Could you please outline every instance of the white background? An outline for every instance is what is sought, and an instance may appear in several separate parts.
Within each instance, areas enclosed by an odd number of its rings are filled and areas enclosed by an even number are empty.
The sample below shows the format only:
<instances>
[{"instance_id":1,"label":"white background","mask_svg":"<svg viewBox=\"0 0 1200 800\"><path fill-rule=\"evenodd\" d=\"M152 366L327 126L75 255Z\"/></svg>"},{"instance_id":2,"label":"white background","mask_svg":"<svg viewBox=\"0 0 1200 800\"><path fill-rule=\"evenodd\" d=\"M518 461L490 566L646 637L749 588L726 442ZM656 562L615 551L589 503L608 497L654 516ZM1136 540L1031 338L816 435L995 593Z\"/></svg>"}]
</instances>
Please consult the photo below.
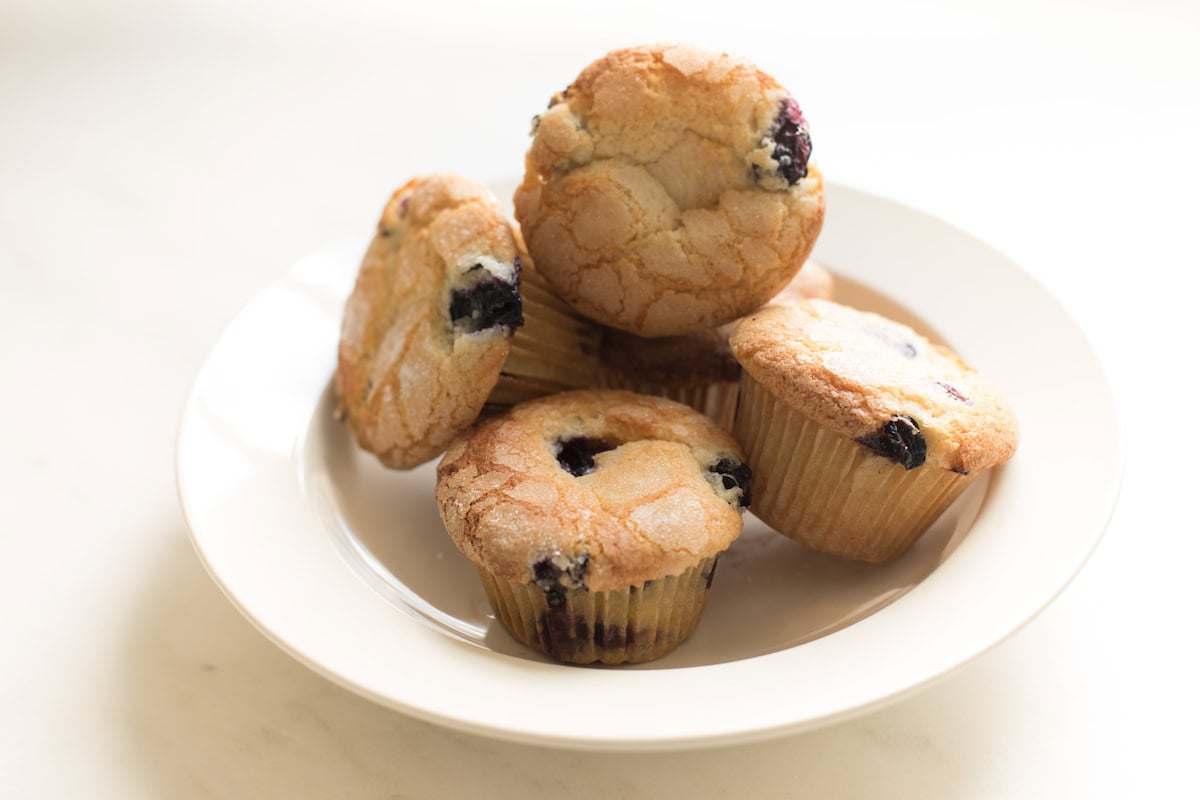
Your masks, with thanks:
<instances>
[{"instance_id":1,"label":"white background","mask_svg":"<svg viewBox=\"0 0 1200 800\"><path fill-rule=\"evenodd\" d=\"M613 797L1032 798L1195 796L1198 559L1195 286L1200 132L1200 5L1186 2L807 4L498 3L96 2L1 0L0 14L0 793L7 797ZM530 118L589 61L612 47L657 40L690 40L748 55L791 88L812 124L815 155L827 179L873 191L944 217L1007 252L1056 293L1089 333L1112 377L1129 445L1124 493L1106 538L1080 576L1045 614L1002 646L920 695L854 721L768 743L691 753L618 755L547 751L445 731L374 706L308 672L253 631L209 580L189 545L173 487L173 435L186 391L207 350L240 306L303 254L351 236L366 242L388 193L413 174L446 169L490 180L520 171Z\"/></svg>"}]
</instances>

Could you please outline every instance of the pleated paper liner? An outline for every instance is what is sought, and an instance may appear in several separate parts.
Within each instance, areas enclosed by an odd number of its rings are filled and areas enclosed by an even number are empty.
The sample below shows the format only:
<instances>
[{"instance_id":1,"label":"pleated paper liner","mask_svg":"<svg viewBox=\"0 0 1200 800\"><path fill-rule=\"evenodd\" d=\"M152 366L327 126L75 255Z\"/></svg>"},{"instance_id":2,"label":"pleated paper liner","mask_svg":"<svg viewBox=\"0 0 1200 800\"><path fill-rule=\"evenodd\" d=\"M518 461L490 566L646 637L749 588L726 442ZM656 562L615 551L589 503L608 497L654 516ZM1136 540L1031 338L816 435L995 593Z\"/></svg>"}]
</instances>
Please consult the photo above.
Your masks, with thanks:
<instances>
[{"instance_id":1,"label":"pleated paper liner","mask_svg":"<svg viewBox=\"0 0 1200 800\"><path fill-rule=\"evenodd\" d=\"M651 382L633 380L617 370L603 369L598 377L600 388L623 389L641 394L664 397L688 405L708 417L724 430L731 431L738 397L739 385L736 381L724 381L701 384L668 386Z\"/></svg>"},{"instance_id":2,"label":"pleated paper liner","mask_svg":"<svg viewBox=\"0 0 1200 800\"><path fill-rule=\"evenodd\" d=\"M480 576L490 603L499 620L514 638L563 662L581 664L600 662L606 664L637 663L659 658L675 648L690 636L699 621L716 566L716 557L707 559L679 575L651 581L625 590L595 591L580 589L564 589L565 604L558 608L549 607L546 593L535 584L501 580L480 569Z\"/></svg>"},{"instance_id":3,"label":"pleated paper liner","mask_svg":"<svg viewBox=\"0 0 1200 800\"><path fill-rule=\"evenodd\" d=\"M550 292L541 278L532 268L522 270L521 284L524 324L514 332L510 353L497 383L487 401L490 406L507 406L543 395L587 387L594 384L598 361L600 331L598 326L579 315Z\"/></svg>"},{"instance_id":4,"label":"pleated paper liner","mask_svg":"<svg viewBox=\"0 0 1200 800\"><path fill-rule=\"evenodd\" d=\"M740 403L733 433L746 450L753 475L752 511L770 527L814 549L842 557L876 563L889 561L901 555L978 476L924 466L910 470L879 456L850 438L829 431L775 398L748 374L743 372Z\"/></svg>"}]
</instances>

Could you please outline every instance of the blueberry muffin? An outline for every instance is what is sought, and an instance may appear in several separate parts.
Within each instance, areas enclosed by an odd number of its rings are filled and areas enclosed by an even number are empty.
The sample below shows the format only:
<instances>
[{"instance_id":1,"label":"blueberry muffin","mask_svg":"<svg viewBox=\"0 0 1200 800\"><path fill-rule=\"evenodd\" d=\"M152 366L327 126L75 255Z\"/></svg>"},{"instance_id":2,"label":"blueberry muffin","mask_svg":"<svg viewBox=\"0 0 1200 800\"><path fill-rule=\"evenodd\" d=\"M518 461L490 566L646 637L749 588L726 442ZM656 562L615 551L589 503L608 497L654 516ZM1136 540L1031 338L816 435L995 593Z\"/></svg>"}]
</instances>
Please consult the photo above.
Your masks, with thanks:
<instances>
[{"instance_id":1,"label":"blueberry muffin","mask_svg":"<svg viewBox=\"0 0 1200 800\"><path fill-rule=\"evenodd\" d=\"M517 216L532 254L555 292L583 314L604 324L646 337L668 336L716 327L758 308L784 287L804 263L819 233L825 212L821 174L809 161L812 145L806 120L795 100L772 78L744 60L687 46L647 46L615 51L593 63L537 117L523 181L514 198Z\"/></svg>"},{"instance_id":2,"label":"blueberry muffin","mask_svg":"<svg viewBox=\"0 0 1200 800\"><path fill-rule=\"evenodd\" d=\"M681 335L649 339L612 328L603 328L598 386L661 396L684 403L703 413L725 430L731 430L737 401L741 369L732 353L728 339L737 325L736 321L719 327ZM771 303L794 302L814 297L827 298L832 294L833 276L810 259L787 286L772 299Z\"/></svg>"},{"instance_id":3,"label":"blueberry muffin","mask_svg":"<svg viewBox=\"0 0 1200 800\"><path fill-rule=\"evenodd\" d=\"M737 442L701 415L680 403L625 392L592 390L563 393L527 402L482 422L453 442L439 466L436 495L444 525L458 548L475 564L499 622L518 640L564 662L610 664L647 661L665 654L688 637L698 622L719 556L742 531L742 510L750 500L750 475Z\"/></svg>"},{"instance_id":4,"label":"blueberry muffin","mask_svg":"<svg viewBox=\"0 0 1200 800\"><path fill-rule=\"evenodd\" d=\"M396 192L386 206L344 311L335 382L339 416L344 418L360 444L391 468L412 468L438 455L456 434L471 424L487 401L507 404L526 397L590 384L597 358L598 329L551 296L540 282L510 223L484 186L457 176L440 175L411 181Z\"/></svg>"},{"instance_id":5,"label":"blueberry muffin","mask_svg":"<svg viewBox=\"0 0 1200 800\"><path fill-rule=\"evenodd\" d=\"M984 471L1011 458L1017 446L1017 425L1013 413L987 381L946 347L934 345L905 325L828 301L815 300L789 305L773 305L741 321L731 339L732 350L743 369L740 401L733 432L746 449L756 480L752 511L772 528L817 550L858 560L881 563L901 555L967 486Z\"/></svg>"}]
</instances>

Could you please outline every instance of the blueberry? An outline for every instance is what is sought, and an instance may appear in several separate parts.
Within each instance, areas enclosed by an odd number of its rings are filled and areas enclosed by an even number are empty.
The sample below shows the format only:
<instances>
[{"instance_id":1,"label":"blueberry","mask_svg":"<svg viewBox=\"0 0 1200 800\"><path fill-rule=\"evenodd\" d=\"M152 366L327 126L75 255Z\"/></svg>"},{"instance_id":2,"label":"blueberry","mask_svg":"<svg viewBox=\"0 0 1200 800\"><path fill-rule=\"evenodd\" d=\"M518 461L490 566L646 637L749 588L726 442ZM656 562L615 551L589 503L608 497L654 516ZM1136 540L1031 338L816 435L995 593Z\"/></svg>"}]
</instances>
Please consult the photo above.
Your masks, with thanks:
<instances>
[{"instance_id":1,"label":"blueberry","mask_svg":"<svg viewBox=\"0 0 1200 800\"><path fill-rule=\"evenodd\" d=\"M789 97L780 102L780 109L773 127L772 140L776 143L771 157L777 162L779 174L792 186L807 175L807 165L812 149L811 139L806 127L806 122L798 105L793 98Z\"/></svg>"},{"instance_id":2,"label":"blueberry","mask_svg":"<svg viewBox=\"0 0 1200 800\"><path fill-rule=\"evenodd\" d=\"M720 476L723 486L727 491L738 487L741 491L739 502L740 507L749 507L751 500L751 471L748 466L735 459L725 458L709 467L709 471Z\"/></svg>"},{"instance_id":3,"label":"blueberry","mask_svg":"<svg viewBox=\"0 0 1200 800\"><path fill-rule=\"evenodd\" d=\"M614 449L615 445L603 439L584 437L579 437L565 440L560 440L556 443L555 450L556 457L561 468L577 478L591 472L595 469L595 462L594 457L599 453Z\"/></svg>"},{"instance_id":4,"label":"blueberry","mask_svg":"<svg viewBox=\"0 0 1200 800\"><path fill-rule=\"evenodd\" d=\"M460 328L467 333L473 333L497 327L504 328L509 334L523 324L522 302L519 290L519 281L509 282L490 276L465 289L456 289L451 292L449 311L451 319L456 328ZM482 269L482 265L477 265L469 270Z\"/></svg>"},{"instance_id":5,"label":"blueberry","mask_svg":"<svg viewBox=\"0 0 1200 800\"><path fill-rule=\"evenodd\" d=\"M548 606L552 609L557 609L562 608L566 605L565 591L560 585L548 590L544 590Z\"/></svg>"},{"instance_id":6,"label":"blueberry","mask_svg":"<svg viewBox=\"0 0 1200 800\"><path fill-rule=\"evenodd\" d=\"M574 617L566 611L559 608L553 608L549 611L544 613L540 617L538 628L539 642L544 652L561 660L569 660L576 648Z\"/></svg>"},{"instance_id":7,"label":"blueberry","mask_svg":"<svg viewBox=\"0 0 1200 800\"><path fill-rule=\"evenodd\" d=\"M940 381L935 382L941 387L954 399L968 405L973 405L973 401L964 395L955 387L947 383Z\"/></svg>"},{"instance_id":8,"label":"blueberry","mask_svg":"<svg viewBox=\"0 0 1200 800\"><path fill-rule=\"evenodd\" d=\"M607 625L597 620L593 627L593 640L596 645L605 649L620 649L635 644L635 634L632 624L622 627Z\"/></svg>"},{"instance_id":9,"label":"blueberry","mask_svg":"<svg viewBox=\"0 0 1200 800\"><path fill-rule=\"evenodd\" d=\"M925 464L927 447L924 439L915 420L906 416L896 416L885 423L875 433L856 439L859 443L869 448L878 454L899 464L910 470Z\"/></svg>"},{"instance_id":10,"label":"blueberry","mask_svg":"<svg viewBox=\"0 0 1200 800\"><path fill-rule=\"evenodd\" d=\"M565 589L570 588L587 588L584 580L588 570L589 556L585 553L574 557L560 555L556 557L544 557L533 564L534 584L546 594L547 602L551 609L562 608L566 604ZM564 575L567 580L564 585Z\"/></svg>"},{"instance_id":11,"label":"blueberry","mask_svg":"<svg viewBox=\"0 0 1200 800\"><path fill-rule=\"evenodd\" d=\"M554 609L561 608L565 605L565 592L560 580L563 571L548 557L540 560L533 565L534 582L546 595L547 602L550 608Z\"/></svg>"}]
</instances>

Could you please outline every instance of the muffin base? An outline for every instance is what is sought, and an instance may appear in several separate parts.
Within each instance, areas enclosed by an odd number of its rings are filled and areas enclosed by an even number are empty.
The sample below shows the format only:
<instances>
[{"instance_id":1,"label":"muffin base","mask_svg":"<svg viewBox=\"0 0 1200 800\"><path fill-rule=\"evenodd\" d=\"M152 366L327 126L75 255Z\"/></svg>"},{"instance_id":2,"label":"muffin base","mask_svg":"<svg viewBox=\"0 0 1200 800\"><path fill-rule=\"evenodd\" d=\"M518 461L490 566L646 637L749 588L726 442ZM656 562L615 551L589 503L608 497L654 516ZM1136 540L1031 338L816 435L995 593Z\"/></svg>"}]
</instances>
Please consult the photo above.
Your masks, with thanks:
<instances>
[{"instance_id":1,"label":"muffin base","mask_svg":"<svg viewBox=\"0 0 1200 800\"><path fill-rule=\"evenodd\" d=\"M687 405L707 416L725 431L732 431L734 417L740 385L735 381L724 381L706 384L669 386L632 380L613 370L605 370L600 378L600 388L629 390L640 394L664 397Z\"/></svg>"},{"instance_id":2,"label":"muffin base","mask_svg":"<svg viewBox=\"0 0 1200 800\"><path fill-rule=\"evenodd\" d=\"M773 529L818 551L861 561L884 563L902 555L979 474L966 475L925 466L909 470L882 457L848 437L833 433L775 398L747 373L743 373L739 408L733 433L746 450L754 477L754 496L750 510Z\"/></svg>"},{"instance_id":3,"label":"muffin base","mask_svg":"<svg viewBox=\"0 0 1200 800\"><path fill-rule=\"evenodd\" d=\"M521 292L524 323L513 335L510 352L500 376L487 401L490 406L507 406L547 394L589 387L594 381L598 363L600 332L598 326L581 317L550 292L542 278L531 268L526 268L521 274Z\"/></svg>"},{"instance_id":4,"label":"muffin base","mask_svg":"<svg viewBox=\"0 0 1200 800\"><path fill-rule=\"evenodd\" d=\"M501 623L517 640L560 661L576 664L602 663L606 664L639 663L659 658L675 648L690 636L699 621L716 568L716 557L704 560L680 575L651 581L625 590L591 591L582 588L564 590L565 602L559 609L549 607L546 593L535 584L499 580L480 568L480 576L490 603Z\"/></svg>"}]
</instances>

